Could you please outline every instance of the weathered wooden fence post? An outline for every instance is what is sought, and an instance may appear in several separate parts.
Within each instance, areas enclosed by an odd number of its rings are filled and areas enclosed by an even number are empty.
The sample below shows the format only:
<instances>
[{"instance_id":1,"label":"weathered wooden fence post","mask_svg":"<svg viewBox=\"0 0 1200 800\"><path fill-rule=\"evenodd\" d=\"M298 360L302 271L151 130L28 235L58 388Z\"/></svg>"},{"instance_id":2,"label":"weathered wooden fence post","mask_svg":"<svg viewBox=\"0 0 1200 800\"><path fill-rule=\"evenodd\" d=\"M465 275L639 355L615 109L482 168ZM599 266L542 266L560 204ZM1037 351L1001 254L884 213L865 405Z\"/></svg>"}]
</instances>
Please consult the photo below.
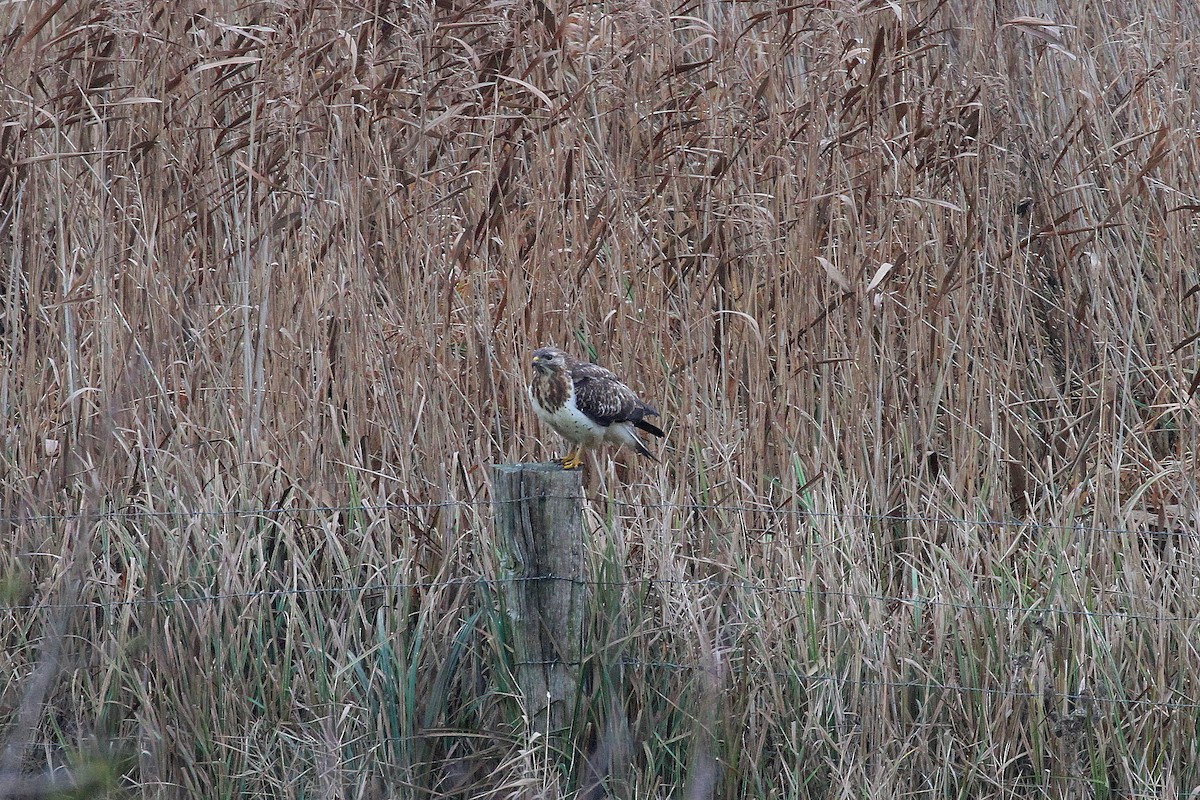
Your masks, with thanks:
<instances>
[{"instance_id":1,"label":"weathered wooden fence post","mask_svg":"<svg viewBox=\"0 0 1200 800\"><path fill-rule=\"evenodd\" d=\"M586 582L582 521L582 483L580 471L566 471L556 464L500 464L493 467L494 518L502 565L500 596L512 623L517 677L535 730L545 733L559 732L569 725L574 714L583 648L586 603L592 592Z\"/></svg>"}]
</instances>

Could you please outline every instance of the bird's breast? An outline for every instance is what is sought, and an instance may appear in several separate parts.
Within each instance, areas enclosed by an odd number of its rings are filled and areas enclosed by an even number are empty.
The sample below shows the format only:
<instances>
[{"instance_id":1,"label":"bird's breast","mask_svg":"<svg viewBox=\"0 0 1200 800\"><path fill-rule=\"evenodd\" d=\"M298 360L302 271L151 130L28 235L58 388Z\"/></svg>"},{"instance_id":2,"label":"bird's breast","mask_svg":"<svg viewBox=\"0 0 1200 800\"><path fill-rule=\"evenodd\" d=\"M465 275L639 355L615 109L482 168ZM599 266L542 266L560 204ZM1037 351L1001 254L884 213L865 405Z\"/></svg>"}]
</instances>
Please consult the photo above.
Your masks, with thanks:
<instances>
[{"instance_id":1,"label":"bird's breast","mask_svg":"<svg viewBox=\"0 0 1200 800\"><path fill-rule=\"evenodd\" d=\"M546 375L540 373L536 374L530 387L530 396L536 406L551 414L559 410L568 400L573 392L573 386L565 377L557 374Z\"/></svg>"},{"instance_id":2,"label":"bird's breast","mask_svg":"<svg viewBox=\"0 0 1200 800\"><path fill-rule=\"evenodd\" d=\"M574 399L573 385L567 381L564 395L551 394L548 398L543 387L539 387L536 381L529 388L529 393L535 413L540 419L569 441L582 444L596 444L604 438L605 427L598 424L577 408ZM549 405L556 402L554 406Z\"/></svg>"}]
</instances>

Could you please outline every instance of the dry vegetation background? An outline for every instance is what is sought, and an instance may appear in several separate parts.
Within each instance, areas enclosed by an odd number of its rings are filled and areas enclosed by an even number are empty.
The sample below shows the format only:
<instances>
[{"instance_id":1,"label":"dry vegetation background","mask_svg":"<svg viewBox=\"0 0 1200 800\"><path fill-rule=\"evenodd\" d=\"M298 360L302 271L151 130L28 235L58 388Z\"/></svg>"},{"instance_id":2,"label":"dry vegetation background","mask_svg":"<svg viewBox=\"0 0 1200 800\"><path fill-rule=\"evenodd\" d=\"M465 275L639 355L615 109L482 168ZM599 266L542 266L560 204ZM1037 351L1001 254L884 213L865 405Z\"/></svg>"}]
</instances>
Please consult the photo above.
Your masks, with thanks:
<instances>
[{"instance_id":1,"label":"dry vegetation background","mask_svg":"<svg viewBox=\"0 0 1200 800\"><path fill-rule=\"evenodd\" d=\"M1172 0L693 2L146 2L59 1L0 5L0 409L0 708L0 790L210 797L640 797L1187 797L1200 782L1200 596L1196 469L1200 251L1200 9ZM604 454L588 464L587 536L597 581L583 705L572 744L536 738L514 691L506 616L496 603L489 465L556 455L560 442L535 423L524 396L530 348L551 341L617 369L662 410L668 435L657 464Z\"/></svg>"}]
</instances>

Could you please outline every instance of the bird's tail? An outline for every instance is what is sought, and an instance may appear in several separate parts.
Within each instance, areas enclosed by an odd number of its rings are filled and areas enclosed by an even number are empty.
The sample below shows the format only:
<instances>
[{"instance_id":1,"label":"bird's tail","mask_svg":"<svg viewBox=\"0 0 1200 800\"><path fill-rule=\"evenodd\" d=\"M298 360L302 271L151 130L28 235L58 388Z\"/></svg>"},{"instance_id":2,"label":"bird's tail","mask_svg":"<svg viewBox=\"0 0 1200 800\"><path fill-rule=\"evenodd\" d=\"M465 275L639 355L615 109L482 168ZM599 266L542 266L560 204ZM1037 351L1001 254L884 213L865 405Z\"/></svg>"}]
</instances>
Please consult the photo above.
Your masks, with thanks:
<instances>
[{"instance_id":1,"label":"bird's tail","mask_svg":"<svg viewBox=\"0 0 1200 800\"><path fill-rule=\"evenodd\" d=\"M635 446L638 453L649 458L653 461L657 462L658 460L648 448L638 439L634 436Z\"/></svg>"},{"instance_id":2,"label":"bird's tail","mask_svg":"<svg viewBox=\"0 0 1200 800\"><path fill-rule=\"evenodd\" d=\"M643 418L632 421L636 428L638 428L659 437L665 437L665 433L662 429Z\"/></svg>"}]
</instances>

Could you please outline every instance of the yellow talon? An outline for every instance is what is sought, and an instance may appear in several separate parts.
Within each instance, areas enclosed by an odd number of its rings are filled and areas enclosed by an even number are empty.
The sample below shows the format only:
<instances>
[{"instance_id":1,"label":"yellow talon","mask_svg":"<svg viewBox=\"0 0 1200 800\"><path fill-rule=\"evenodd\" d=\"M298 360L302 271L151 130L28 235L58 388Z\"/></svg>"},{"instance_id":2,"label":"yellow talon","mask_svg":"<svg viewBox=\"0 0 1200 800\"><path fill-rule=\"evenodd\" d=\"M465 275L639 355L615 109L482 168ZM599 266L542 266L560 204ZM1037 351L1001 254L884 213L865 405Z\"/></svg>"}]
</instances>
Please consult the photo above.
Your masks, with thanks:
<instances>
[{"instance_id":1,"label":"yellow talon","mask_svg":"<svg viewBox=\"0 0 1200 800\"><path fill-rule=\"evenodd\" d=\"M582 455L582 448L578 448L565 457L558 460L564 470L572 470L580 468L583 462Z\"/></svg>"}]
</instances>

